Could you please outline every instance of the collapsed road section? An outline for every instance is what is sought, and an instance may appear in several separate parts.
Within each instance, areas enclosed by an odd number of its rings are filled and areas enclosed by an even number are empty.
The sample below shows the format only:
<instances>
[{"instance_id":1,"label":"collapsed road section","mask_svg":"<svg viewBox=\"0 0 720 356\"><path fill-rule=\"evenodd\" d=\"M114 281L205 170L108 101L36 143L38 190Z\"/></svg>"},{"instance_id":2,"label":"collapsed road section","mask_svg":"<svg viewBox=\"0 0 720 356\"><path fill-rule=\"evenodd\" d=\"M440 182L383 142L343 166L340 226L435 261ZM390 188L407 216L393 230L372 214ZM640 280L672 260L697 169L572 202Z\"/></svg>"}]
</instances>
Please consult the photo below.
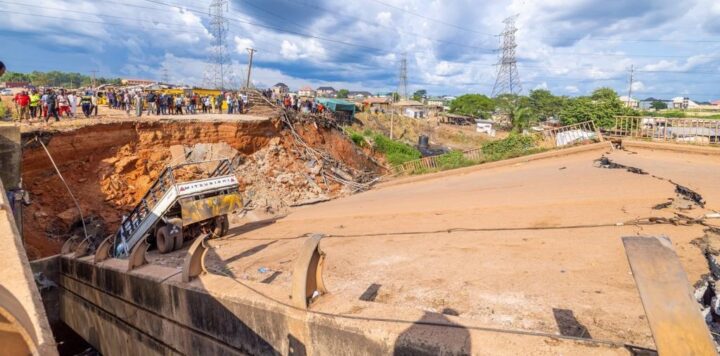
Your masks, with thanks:
<instances>
[{"instance_id":1,"label":"collapsed road section","mask_svg":"<svg viewBox=\"0 0 720 356\"><path fill-rule=\"evenodd\" d=\"M73 236L83 236L79 211L74 206L38 139L46 145L82 209L89 234L98 242L119 228L124 215L128 215L169 165L228 158L232 163L239 190L247 201L248 208L271 213L279 213L291 206L330 199L364 189L383 170L379 164L356 146L336 127L296 121L256 118L224 121L180 120L104 123L57 132L33 131L23 133L22 179L31 198L23 213L23 233L30 258L38 258L58 253L63 243ZM322 154L313 156L306 155L307 148Z\"/></svg>"}]
</instances>

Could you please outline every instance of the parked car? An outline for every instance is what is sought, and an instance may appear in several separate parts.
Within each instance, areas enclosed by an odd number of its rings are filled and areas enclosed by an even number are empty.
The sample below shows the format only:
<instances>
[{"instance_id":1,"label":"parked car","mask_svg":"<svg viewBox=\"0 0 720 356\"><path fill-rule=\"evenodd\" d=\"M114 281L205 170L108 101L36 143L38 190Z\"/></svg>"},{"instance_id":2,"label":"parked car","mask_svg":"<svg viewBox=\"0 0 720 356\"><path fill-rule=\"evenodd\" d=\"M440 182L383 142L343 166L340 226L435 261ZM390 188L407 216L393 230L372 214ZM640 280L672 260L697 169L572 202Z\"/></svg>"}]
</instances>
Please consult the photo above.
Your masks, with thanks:
<instances>
[{"instance_id":1,"label":"parked car","mask_svg":"<svg viewBox=\"0 0 720 356\"><path fill-rule=\"evenodd\" d=\"M13 93L11 89L3 89L1 90L0 91L0 95L6 95L4 96L10 95L14 94Z\"/></svg>"}]
</instances>

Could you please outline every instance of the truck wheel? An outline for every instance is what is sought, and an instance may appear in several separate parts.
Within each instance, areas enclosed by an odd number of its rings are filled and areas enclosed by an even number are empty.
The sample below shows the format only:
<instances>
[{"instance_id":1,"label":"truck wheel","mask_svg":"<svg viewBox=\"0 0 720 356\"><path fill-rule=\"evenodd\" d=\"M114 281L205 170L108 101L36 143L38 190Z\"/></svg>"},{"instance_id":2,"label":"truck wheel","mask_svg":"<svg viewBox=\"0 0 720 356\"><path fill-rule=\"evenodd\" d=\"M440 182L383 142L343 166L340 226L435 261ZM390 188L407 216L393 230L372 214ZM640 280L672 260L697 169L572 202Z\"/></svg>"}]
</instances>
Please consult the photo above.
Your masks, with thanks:
<instances>
[{"instance_id":1,"label":"truck wheel","mask_svg":"<svg viewBox=\"0 0 720 356\"><path fill-rule=\"evenodd\" d=\"M170 236L168 226L163 226L158 228L156 232L156 241L157 247L160 253L163 254L170 252L174 249L174 239Z\"/></svg>"},{"instance_id":2,"label":"truck wheel","mask_svg":"<svg viewBox=\"0 0 720 356\"><path fill-rule=\"evenodd\" d=\"M177 250L183 247L182 246L184 241L184 237L182 225L182 220L177 218L167 220L169 224L165 226L168 228L169 237L173 240L173 250Z\"/></svg>"},{"instance_id":3,"label":"truck wheel","mask_svg":"<svg viewBox=\"0 0 720 356\"><path fill-rule=\"evenodd\" d=\"M213 237L221 237L226 235L229 229L229 224L228 220L227 215L223 215L215 218L214 225L214 227L212 231L213 235Z\"/></svg>"}]
</instances>

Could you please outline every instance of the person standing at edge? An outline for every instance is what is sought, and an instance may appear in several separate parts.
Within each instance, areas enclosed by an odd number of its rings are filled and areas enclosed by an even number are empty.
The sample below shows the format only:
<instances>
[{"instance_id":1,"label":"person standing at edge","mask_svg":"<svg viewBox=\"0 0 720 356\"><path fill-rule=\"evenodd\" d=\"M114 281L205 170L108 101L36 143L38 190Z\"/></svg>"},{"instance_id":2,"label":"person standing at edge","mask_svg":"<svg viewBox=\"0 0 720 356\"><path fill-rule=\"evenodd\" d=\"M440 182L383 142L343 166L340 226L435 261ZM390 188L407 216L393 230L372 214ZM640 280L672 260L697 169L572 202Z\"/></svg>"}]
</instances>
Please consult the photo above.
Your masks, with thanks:
<instances>
[{"instance_id":1,"label":"person standing at edge","mask_svg":"<svg viewBox=\"0 0 720 356\"><path fill-rule=\"evenodd\" d=\"M81 105L83 113L85 117L85 118L89 118L91 113L91 109L92 101L90 96L88 92L85 92L81 99Z\"/></svg>"},{"instance_id":2,"label":"person standing at edge","mask_svg":"<svg viewBox=\"0 0 720 356\"><path fill-rule=\"evenodd\" d=\"M46 123L48 123L51 116L54 117L56 122L60 121L58 113L58 106L57 95L50 88L47 93L46 103L48 108L47 110Z\"/></svg>"},{"instance_id":3,"label":"person standing at edge","mask_svg":"<svg viewBox=\"0 0 720 356\"><path fill-rule=\"evenodd\" d=\"M39 116L41 116L40 109L40 102L41 98L37 90L32 90L30 97L30 114L32 119L34 119Z\"/></svg>"}]
</instances>

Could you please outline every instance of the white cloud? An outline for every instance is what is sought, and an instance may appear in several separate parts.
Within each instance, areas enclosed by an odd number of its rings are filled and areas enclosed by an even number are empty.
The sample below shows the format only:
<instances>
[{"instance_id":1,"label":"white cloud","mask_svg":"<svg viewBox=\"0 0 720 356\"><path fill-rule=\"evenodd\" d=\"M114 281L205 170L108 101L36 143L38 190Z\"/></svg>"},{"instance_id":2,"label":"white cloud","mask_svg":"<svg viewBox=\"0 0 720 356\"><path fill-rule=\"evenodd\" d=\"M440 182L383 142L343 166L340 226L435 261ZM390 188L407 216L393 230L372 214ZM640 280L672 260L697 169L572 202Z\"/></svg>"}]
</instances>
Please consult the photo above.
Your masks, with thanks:
<instances>
[{"instance_id":1,"label":"white cloud","mask_svg":"<svg viewBox=\"0 0 720 356\"><path fill-rule=\"evenodd\" d=\"M577 86L573 85L569 85L564 88L568 93L570 93L575 94L580 92L579 88Z\"/></svg>"},{"instance_id":2,"label":"white cloud","mask_svg":"<svg viewBox=\"0 0 720 356\"><path fill-rule=\"evenodd\" d=\"M246 54L247 52L247 48L251 48L254 47L254 42L252 39L246 38L242 38L238 36L235 36L234 39L235 47L235 51L239 54Z\"/></svg>"},{"instance_id":3,"label":"white cloud","mask_svg":"<svg viewBox=\"0 0 720 356\"><path fill-rule=\"evenodd\" d=\"M641 92L645 91L645 87L646 88L644 83L640 81L634 81L632 85L632 91L635 92Z\"/></svg>"},{"instance_id":4,"label":"white cloud","mask_svg":"<svg viewBox=\"0 0 720 356\"><path fill-rule=\"evenodd\" d=\"M284 59L292 60L305 59L322 60L326 55L325 49L323 47L318 41L314 39L299 41L298 42L287 40L283 40L280 51Z\"/></svg>"},{"instance_id":5,"label":"white cloud","mask_svg":"<svg viewBox=\"0 0 720 356\"><path fill-rule=\"evenodd\" d=\"M392 24L392 13L388 12L384 11L386 12L381 12L377 14L376 19L375 17L376 22L384 26L388 26Z\"/></svg>"}]
</instances>

